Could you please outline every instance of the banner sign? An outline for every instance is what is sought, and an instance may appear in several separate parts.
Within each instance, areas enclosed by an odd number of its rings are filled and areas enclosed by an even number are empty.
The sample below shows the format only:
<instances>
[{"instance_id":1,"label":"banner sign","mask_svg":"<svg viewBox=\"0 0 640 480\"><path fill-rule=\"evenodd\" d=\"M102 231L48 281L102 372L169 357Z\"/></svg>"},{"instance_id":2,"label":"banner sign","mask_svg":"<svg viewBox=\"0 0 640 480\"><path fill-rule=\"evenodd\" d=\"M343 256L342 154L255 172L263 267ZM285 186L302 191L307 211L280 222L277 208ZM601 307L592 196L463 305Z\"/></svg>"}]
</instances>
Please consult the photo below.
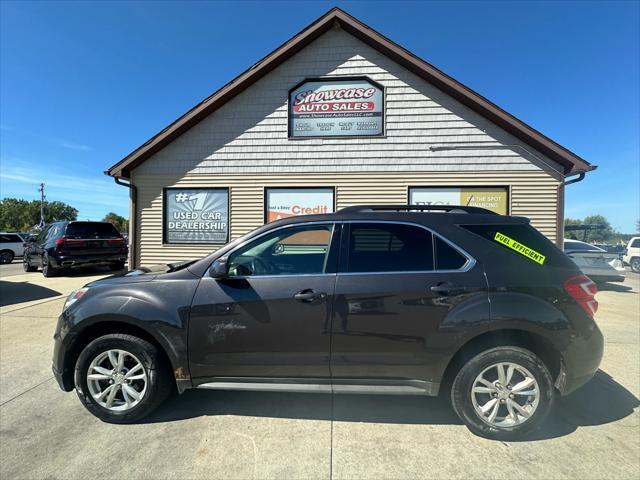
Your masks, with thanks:
<instances>
[{"instance_id":1,"label":"banner sign","mask_svg":"<svg viewBox=\"0 0 640 480\"><path fill-rule=\"evenodd\" d=\"M334 192L333 188L268 188L266 191L266 200L265 204L266 210L266 222L270 222L278 219L301 215L312 214L334 213Z\"/></svg>"},{"instance_id":2,"label":"banner sign","mask_svg":"<svg viewBox=\"0 0 640 480\"><path fill-rule=\"evenodd\" d=\"M164 188L164 239L166 243L199 243L222 244L227 243L229 235L228 189L224 188Z\"/></svg>"},{"instance_id":3,"label":"banner sign","mask_svg":"<svg viewBox=\"0 0 640 480\"><path fill-rule=\"evenodd\" d=\"M384 112L384 92L382 87L367 79L361 78L350 79L306 81L289 92L289 137L296 137L367 136L379 136L383 134Z\"/></svg>"},{"instance_id":4,"label":"banner sign","mask_svg":"<svg viewBox=\"0 0 640 480\"><path fill-rule=\"evenodd\" d=\"M480 207L493 211L499 214L508 215L508 192L507 187L413 187L409 191L409 204L414 205L456 205Z\"/></svg>"}]
</instances>

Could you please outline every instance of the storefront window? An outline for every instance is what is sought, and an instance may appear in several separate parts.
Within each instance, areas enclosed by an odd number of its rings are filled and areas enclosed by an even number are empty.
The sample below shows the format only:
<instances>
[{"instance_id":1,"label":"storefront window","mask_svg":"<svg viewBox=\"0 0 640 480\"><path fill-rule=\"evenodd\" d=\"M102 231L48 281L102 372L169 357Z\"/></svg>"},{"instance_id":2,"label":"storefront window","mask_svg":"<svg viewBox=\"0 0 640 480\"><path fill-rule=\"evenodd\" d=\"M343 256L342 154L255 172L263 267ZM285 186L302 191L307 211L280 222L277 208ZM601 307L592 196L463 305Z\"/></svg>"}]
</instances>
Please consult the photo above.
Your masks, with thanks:
<instances>
[{"instance_id":1,"label":"storefront window","mask_svg":"<svg viewBox=\"0 0 640 480\"><path fill-rule=\"evenodd\" d=\"M329 187L314 188L267 188L265 192L265 223L284 218L301 215L334 213L334 201L335 193L333 188Z\"/></svg>"},{"instance_id":2,"label":"storefront window","mask_svg":"<svg viewBox=\"0 0 640 480\"><path fill-rule=\"evenodd\" d=\"M229 237L229 193L227 188L165 188L163 197L164 205L163 227L165 243L196 244L226 244Z\"/></svg>"},{"instance_id":3,"label":"storefront window","mask_svg":"<svg viewBox=\"0 0 640 480\"><path fill-rule=\"evenodd\" d=\"M479 207L487 209L503 215L507 215L509 210L508 205L508 187L482 187L466 186L464 187L411 187L409 190L409 205L457 205Z\"/></svg>"}]
</instances>

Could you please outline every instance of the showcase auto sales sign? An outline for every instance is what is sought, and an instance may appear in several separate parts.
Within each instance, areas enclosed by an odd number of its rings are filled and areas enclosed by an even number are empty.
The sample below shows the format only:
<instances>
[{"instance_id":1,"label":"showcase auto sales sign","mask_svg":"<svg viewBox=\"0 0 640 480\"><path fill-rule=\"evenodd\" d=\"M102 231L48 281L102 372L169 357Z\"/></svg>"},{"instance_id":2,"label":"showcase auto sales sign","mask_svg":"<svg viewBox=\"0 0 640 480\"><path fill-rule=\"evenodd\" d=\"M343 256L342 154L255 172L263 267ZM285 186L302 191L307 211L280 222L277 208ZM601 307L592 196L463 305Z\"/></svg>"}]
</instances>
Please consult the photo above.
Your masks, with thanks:
<instances>
[{"instance_id":1,"label":"showcase auto sales sign","mask_svg":"<svg viewBox=\"0 0 640 480\"><path fill-rule=\"evenodd\" d=\"M375 136L383 134L384 108L384 92L382 87L367 79L330 80L307 81L291 90L289 96L289 119L290 137L365 136Z\"/></svg>"}]
</instances>

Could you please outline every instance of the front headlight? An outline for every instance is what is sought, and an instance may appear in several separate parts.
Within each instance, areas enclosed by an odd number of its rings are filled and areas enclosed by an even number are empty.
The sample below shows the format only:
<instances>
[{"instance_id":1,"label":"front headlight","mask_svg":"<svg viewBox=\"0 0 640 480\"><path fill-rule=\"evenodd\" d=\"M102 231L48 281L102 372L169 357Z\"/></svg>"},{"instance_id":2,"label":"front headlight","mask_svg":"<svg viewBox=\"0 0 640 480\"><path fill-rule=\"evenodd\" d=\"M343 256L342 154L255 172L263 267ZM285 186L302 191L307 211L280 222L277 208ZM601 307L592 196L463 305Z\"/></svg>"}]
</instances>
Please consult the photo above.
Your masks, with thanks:
<instances>
[{"instance_id":1,"label":"front headlight","mask_svg":"<svg viewBox=\"0 0 640 480\"><path fill-rule=\"evenodd\" d=\"M67 310L69 307L82 298L89 289L88 287L84 287L79 289L75 290L70 294L65 302L63 309L63 310Z\"/></svg>"}]
</instances>

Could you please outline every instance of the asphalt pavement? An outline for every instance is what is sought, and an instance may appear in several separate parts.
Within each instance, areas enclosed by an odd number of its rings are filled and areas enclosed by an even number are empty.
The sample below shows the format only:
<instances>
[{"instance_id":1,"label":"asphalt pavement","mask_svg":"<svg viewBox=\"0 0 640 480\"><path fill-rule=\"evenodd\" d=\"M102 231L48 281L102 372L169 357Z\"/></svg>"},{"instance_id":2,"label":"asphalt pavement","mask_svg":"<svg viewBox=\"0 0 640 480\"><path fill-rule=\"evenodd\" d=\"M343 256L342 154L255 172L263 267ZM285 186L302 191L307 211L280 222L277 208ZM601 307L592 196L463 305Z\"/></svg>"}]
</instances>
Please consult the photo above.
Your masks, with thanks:
<instances>
[{"instance_id":1,"label":"asphalt pavement","mask_svg":"<svg viewBox=\"0 0 640 480\"><path fill-rule=\"evenodd\" d=\"M138 425L119 426L102 423L81 406L74 392L62 393L50 373L52 333L66 293L106 273L96 271L89 277L80 276L45 279L38 273L2 277L3 283L19 283L25 288L50 290L58 294L0 306L0 478L12 479L103 478L218 478L241 479L266 478L289 479L310 478L327 479L490 478L494 479L535 478L627 479L640 477L640 276L631 273L624 284L609 284L597 295L601 307L596 317L607 341L601 370L588 385L560 401L540 431L524 442L495 442L472 435L453 414L447 400L417 397L201 391L191 391L172 397L159 411Z\"/></svg>"}]
</instances>

